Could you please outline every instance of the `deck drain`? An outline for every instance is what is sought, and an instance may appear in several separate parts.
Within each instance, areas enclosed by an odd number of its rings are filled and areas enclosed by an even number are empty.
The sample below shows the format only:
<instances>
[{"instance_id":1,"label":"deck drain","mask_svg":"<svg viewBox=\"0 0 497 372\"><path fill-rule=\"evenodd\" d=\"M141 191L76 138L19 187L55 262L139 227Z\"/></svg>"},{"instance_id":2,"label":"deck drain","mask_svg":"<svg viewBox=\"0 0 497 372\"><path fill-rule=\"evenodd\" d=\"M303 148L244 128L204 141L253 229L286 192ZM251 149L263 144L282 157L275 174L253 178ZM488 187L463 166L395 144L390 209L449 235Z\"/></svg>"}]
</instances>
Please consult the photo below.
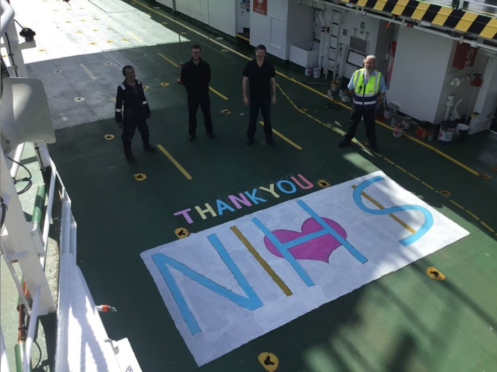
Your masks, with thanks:
<instances>
[{"instance_id":1,"label":"deck drain","mask_svg":"<svg viewBox=\"0 0 497 372\"><path fill-rule=\"evenodd\" d=\"M489 180L491 177L489 175L485 174L479 174L479 177L485 180Z\"/></svg>"},{"instance_id":2,"label":"deck drain","mask_svg":"<svg viewBox=\"0 0 497 372\"><path fill-rule=\"evenodd\" d=\"M41 49L37 51L41 52L45 52L47 50L43 49Z\"/></svg>"},{"instance_id":3,"label":"deck drain","mask_svg":"<svg viewBox=\"0 0 497 372\"><path fill-rule=\"evenodd\" d=\"M451 194L450 192L446 190L442 190L440 193L444 196L448 197L452 195Z\"/></svg>"},{"instance_id":4,"label":"deck drain","mask_svg":"<svg viewBox=\"0 0 497 372\"><path fill-rule=\"evenodd\" d=\"M262 366L263 366L266 371L272 372L276 371L279 365L279 360L277 356L272 353L268 352L259 353L258 360Z\"/></svg>"},{"instance_id":5,"label":"deck drain","mask_svg":"<svg viewBox=\"0 0 497 372\"><path fill-rule=\"evenodd\" d=\"M69 24L73 22L70 21L66 21L65 23Z\"/></svg>"},{"instance_id":6,"label":"deck drain","mask_svg":"<svg viewBox=\"0 0 497 372\"><path fill-rule=\"evenodd\" d=\"M428 269L427 267L426 273L429 277L435 280L445 280L445 275L435 268L433 267L429 267Z\"/></svg>"},{"instance_id":7,"label":"deck drain","mask_svg":"<svg viewBox=\"0 0 497 372\"><path fill-rule=\"evenodd\" d=\"M85 98L81 97L76 97L74 100L77 102L81 102L85 100Z\"/></svg>"},{"instance_id":8,"label":"deck drain","mask_svg":"<svg viewBox=\"0 0 497 372\"><path fill-rule=\"evenodd\" d=\"M111 134L108 134L103 137L107 140L111 140L115 138L115 136Z\"/></svg>"},{"instance_id":9,"label":"deck drain","mask_svg":"<svg viewBox=\"0 0 497 372\"><path fill-rule=\"evenodd\" d=\"M113 63L110 62L106 62L105 65L109 66Z\"/></svg>"},{"instance_id":10,"label":"deck drain","mask_svg":"<svg viewBox=\"0 0 497 372\"><path fill-rule=\"evenodd\" d=\"M220 111L222 112L222 113L227 115L230 114L230 111L226 109L224 109Z\"/></svg>"},{"instance_id":11,"label":"deck drain","mask_svg":"<svg viewBox=\"0 0 497 372\"><path fill-rule=\"evenodd\" d=\"M84 32L82 31L76 31L77 34L81 34Z\"/></svg>"},{"instance_id":12,"label":"deck drain","mask_svg":"<svg viewBox=\"0 0 497 372\"><path fill-rule=\"evenodd\" d=\"M86 21L85 19L83 19L79 21L83 22L87 22Z\"/></svg>"},{"instance_id":13,"label":"deck drain","mask_svg":"<svg viewBox=\"0 0 497 372\"><path fill-rule=\"evenodd\" d=\"M127 42L129 40L125 38L122 39L123 42Z\"/></svg>"},{"instance_id":14,"label":"deck drain","mask_svg":"<svg viewBox=\"0 0 497 372\"><path fill-rule=\"evenodd\" d=\"M180 239L182 239L187 237L191 234L190 233L186 228L178 228L174 230L175 235Z\"/></svg>"},{"instance_id":15,"label":"deck drain","mask_svg":"<svg viewBox=\"0 0 497 372\"><path fill-rule=\"evenodd\" d=\"M228 51L227 49L222 49L221 51L225 53L229 52Z\"/></svg>"},{"instance_id":16,"label":"deck drain","mask_svg":"<svg viewBox=\"0 0 497 372\"><path fill-rule=\"evenodd\" d=\"M149 86L143 86L143 90L148 90L149 88Z\"/></svg>"},{"instance_id":17,"label":"deck drain","mask_svg":"<svg viewBox=\"0 0 497 372\"><path fill-rule=\"evenodd\" d=\"M108 40L107 43L113 43L113 41L112 40Z\"/></svg>"},{"instance_id":18,"label":"deck drain","mask_svg":"<svg viewBox=\"0 0 497 372\"><path fill-rule=\"evenodd\" d=\"M94 32L98 32L98 29L93 29Z\"/></svg>"},{"instance_id":19,"label":"deck drain","mask_svg":"<svg viewBox=\"0 0 497 372\"><path fill-rule=\"evenodd\" d=\"M141 182L139 181L143 181L148 177L145 174L141 173L138 173L134 175L135 180Z\"/></svg>"},{"instance_id":20,"label":"deck drain","mask_svg":"<svg viewBox=\"0 0 497 372\"><path fill-rule=\"evenodd\" d=\"M319 186L323 188L329 187L331 186L327 181L323 180L319 180L318 183Z\"/></svg>"},{"instance_id":21,"label":"deck drain","mask_svg":"<svg viewBox=\"0 0 497 372\"><path fill-rule=\"evenodd\" d=\"M166 87L170 85L170 84L166 82L162 82L161 85L161 86Z\"/></svg>"},{"instance_id":22,"label":"deck drain","mask_svg":"<svg viewBox=\"0 0 497 372\"><path fill-rule=\"evenodd\" d=\"M62 71L60 70L56 70L55 73L58 74L62 73Z\"/></svg>"},{"instance_id":23,"label":"deck drain","mask_svg":"<svg viewBox=\"0 0 497 372\"><path fill-rule=\"evenodd\" d=\"M497 172L497 166L492 166L491 169L496 172Z\"/></svg>"},{"instance_id":24,"label":"deck drain","mask_svg":"<svg viewBox=\"0 0 497 372\"><path fill-rule=\"evenodd\" d=\"M95 45L98 43L94 42L90 42L92 43L89 43L89 45Z\"/></svg>"}]
</instances>

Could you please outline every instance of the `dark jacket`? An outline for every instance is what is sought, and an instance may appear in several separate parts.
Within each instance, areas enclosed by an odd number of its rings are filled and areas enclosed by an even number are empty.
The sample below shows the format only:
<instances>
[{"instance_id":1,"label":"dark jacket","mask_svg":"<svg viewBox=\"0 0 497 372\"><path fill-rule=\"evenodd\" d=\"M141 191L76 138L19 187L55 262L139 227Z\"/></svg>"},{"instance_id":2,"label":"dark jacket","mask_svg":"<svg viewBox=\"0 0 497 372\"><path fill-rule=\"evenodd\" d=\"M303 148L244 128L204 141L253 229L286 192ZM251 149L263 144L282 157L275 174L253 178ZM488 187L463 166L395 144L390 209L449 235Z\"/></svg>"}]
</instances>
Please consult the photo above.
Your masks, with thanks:
<instances>
[{"instance_id":1,"label":"dark jacket","mask_svg":"<svg viewBox=\"0 0 497 372\"><path fill-rule=\"evenodd\" d=\"M124 116L133 118L134 119L142 119L150 117L150 109L144 93L142 84L139 80L135 80L135 86L134 88L127 84L125 81L117 87L117 94L115 108L115 118L117 123L122 122L123 106L124 104Z\"/></svg>"},{"instance_id":2,"label":"dark jacket","mask_svg":"<svg viewBox=\"0 0 497 372\"><path fill-rule=\"evenodd\" d=\"M190 95L204 95L208 93L209 89L209 84L211 77L211 72L209 64L200 58L199 64L197 66L191 59L189 62L185 63L181 71L181 81Z\"/></svg>"}]
</instances>

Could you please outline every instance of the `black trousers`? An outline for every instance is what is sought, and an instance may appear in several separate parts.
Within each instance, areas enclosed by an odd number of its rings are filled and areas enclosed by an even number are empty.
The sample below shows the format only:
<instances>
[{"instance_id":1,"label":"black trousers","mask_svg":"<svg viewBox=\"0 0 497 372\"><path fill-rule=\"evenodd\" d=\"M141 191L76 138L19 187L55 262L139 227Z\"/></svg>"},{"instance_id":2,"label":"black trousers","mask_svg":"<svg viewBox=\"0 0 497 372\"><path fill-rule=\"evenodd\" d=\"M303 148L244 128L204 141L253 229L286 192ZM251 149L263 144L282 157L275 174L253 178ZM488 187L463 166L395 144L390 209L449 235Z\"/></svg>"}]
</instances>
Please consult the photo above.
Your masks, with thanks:
<instances>
[{"instance_id":1,"label":"black trousers","mask_svg":"<svg viewBox=\"0 0 497 372\"><path fill-rule=\"evenodd\" d=\"M264 121L264 129L266 140L272 140L272 130L270 114L271 102L271 97L250 96L249 101L249 111L250 109L249 125L247 133L247 138L252 139L256 131L259 110L261 110Z\"/></svg>"},{"instance_id":2,"label":"black trousers","mask_svg":"<svg viewBox=\"0 0 497 372\"><path fill-rule=\"evenodd\" d=\"M125 116L124 118L121 138L122 140L125 154L132 154L131 147L132 139L137 127L142 137L143 145L145 146L149 144L149 130L145 118L136 118L132 116Z\"/></svg>"},{"instance_id":3,"label":"black trousers","mask_svg":"<svg viewBox=\"0 0 497 372\"><path fill-rule=\"evenodd\" d=\"M197 122L196 117L199 105L201 109L204 117L204 122L205 128L207 133L213 133L213 126L211 117L210 102L210 97L208 93L203 94L205 95L195 95L189 94L188 97L189 123L189 135L196 135Z\"/></svg>"},{"instance_id":4,"label":"black trousers","mask_svg":"<svg viewBox=\"0 0 497 372\"><path fill-rule=\"evenodd\" d=\"M359 123L362 117L364 121L366 130L366 134L370 145L372 146L376 145L375 120L375 109L371 108L365 109L359 106L354 106L351 113L350 118L350 125L347 133L345 136L345 140L351 141L354 137Z\"/></svg>"}]
</instances>

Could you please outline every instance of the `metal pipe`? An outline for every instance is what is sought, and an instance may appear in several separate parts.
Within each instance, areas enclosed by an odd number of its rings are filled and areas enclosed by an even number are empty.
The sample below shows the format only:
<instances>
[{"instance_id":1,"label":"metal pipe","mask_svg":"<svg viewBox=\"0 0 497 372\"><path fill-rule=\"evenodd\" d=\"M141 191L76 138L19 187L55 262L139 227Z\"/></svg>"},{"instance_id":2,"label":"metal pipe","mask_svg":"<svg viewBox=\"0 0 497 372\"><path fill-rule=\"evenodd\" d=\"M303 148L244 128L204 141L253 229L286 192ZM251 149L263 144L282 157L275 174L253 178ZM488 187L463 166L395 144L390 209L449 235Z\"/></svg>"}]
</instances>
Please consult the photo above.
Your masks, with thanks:
<instances>
[{"instance_id":1,"label":"metal pipe","mask_svg":"<svg viewBox=\"0 0 497 372\"><path fill-rule=\"evenodd\" d=\"M18 145L15 151L14 157L12 158L17 162L14 162L13 163L11 167L10 174L12 178L15 178L17 174L19 166L19 164L15 163L18 162L20 162L22 155L24 149L25 143L21 143L23 144Z\"/></svg>"},{"instance_id":2,"label":"metal pipe","mask_svg":"<svg viewBox=\"0 0 497 372\"><path fill-rule=\"evenodd\" d=\"M25 295L17 274L9 258L4 254L5 260L8 268L13 278L20 297L26 310L29 315L31 315L31 309Z\"/></svg>"},{"instance_id":3,"label":"metal pipe","mask_svg":"<svg viewBox=\"0 0 497 372\"><path fill-rule=\"evenodd\" d=\"M39 285L36 289L33 299L33 305L31 314L29 322L28 331L26 342L26 350L25 357L23 365L23 372L30 372L30 364L32 348L37 323L39 303L40 300L41 288Z\"/></svg>"},{"instance_id":4,"label":"metal pipe","mask_svg":"<svg viewBox=\"0 0 497 372\"><path fill-rule=\"evenodd\" d=\"M3 37L7 29L12 21L13 21L15 13L11 5L5 0L1 0L1 8L2 12L0 20L0 36Z\"/></svg>"}]
</instances>

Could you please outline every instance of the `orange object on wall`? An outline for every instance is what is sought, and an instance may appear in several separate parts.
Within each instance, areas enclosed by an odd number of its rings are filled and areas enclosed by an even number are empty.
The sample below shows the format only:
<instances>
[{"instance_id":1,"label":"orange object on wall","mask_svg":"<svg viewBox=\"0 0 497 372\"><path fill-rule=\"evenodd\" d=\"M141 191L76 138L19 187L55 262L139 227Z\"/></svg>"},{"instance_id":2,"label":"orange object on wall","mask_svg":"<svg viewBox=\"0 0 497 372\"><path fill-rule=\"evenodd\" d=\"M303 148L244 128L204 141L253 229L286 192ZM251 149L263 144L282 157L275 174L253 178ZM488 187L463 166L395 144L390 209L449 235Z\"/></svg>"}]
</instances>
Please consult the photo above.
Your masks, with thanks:
<instances>
[{"instance_id":1,"label":"orange object on wall","mask_svg":"<svg viewBox=\"0 0 497 372\"><path fill-rule=\"evenodd\" d=\"M254 0L253 3L253 11L260 14L265 15L267 15L267 4L268 0Z\"/></svg>"},{"instance_id":2,"label":"orange object on wall","mask_svg":"<svg viewBox=\"0 0 497 372\"><path fill-rule=\"evenodd\" d=\"M468 43L458 44L455 54L452 66L460 70L466 67L473 67L475 59L477 53L477 49L472 47Z\"/></svg>"}]
</instances>

